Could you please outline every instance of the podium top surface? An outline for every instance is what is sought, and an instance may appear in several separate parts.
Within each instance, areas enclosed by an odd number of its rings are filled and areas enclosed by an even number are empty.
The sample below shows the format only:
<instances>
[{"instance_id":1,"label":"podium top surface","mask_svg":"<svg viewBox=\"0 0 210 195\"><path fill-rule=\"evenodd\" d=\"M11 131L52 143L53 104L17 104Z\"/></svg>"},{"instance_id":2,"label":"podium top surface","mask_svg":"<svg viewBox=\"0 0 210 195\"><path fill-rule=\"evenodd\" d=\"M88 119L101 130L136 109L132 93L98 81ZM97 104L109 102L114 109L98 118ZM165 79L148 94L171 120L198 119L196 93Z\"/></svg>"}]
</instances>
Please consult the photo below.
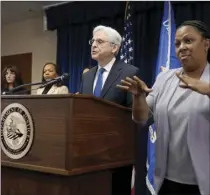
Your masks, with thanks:
<instances>
[{"instance_id":1,"label":"podium top surface","mask_svg":"<svg viewBox=\"0 0 210 195\"><path fill-rule=\"evenodd\" d=\"M90 99L101 102L102 103L114 106L125 110L132 111L132 109L118 104L113 102L108 101L101 98L96 97L92 95L76 94L68 94L56 95L58 94L50 95L47 94L43 95L1 95L1 99L3 100L8 99L55 99L60 98L64 99L68 98L85 99Z\"/></svg>"}]
</instances>

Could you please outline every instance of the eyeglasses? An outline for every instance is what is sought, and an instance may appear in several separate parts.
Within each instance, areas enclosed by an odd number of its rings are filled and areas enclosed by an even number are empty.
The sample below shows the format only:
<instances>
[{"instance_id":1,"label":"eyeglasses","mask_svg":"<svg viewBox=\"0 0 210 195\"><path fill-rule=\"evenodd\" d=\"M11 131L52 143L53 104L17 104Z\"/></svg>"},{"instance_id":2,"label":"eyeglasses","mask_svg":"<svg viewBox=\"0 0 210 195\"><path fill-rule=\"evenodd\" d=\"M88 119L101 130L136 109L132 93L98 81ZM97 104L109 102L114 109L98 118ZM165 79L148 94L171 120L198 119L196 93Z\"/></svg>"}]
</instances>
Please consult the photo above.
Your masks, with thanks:
<instances>
[{"instance_id":1,"label":"eyeglasses","mask_svg":"<svg viewBox=\"0 0 210 195\"><path fill-rule=\"evenodd\" d=\"M93 40L95 39L91 39L90 41L89 39L89 45L91 45L91 47L95 40L96 44L96 45L100 46L101 45L105 43L105 42L109 42L110 41L106 41L99 39ZM110 43L113 44L115 43Z\"/></svg>"}]
</instances>

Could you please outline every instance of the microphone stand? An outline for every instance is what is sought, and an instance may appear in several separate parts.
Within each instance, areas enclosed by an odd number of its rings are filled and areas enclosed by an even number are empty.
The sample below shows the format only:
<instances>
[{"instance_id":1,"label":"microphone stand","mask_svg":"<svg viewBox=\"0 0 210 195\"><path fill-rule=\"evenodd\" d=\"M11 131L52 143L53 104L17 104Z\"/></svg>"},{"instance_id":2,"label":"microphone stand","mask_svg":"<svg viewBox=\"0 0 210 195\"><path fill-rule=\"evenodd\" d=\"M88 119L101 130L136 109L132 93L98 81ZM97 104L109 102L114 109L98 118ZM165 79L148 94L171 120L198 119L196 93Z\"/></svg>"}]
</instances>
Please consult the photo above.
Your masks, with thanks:
<instances>
[{"instance_id":1,"label":"microphone stand","mask_svg":"<svg viewBox=\"0 0 210 195\"><path fill-rule=\"evenodd\" d=\"M51 85L62 82L66 79L67 79L68 76L69 78L69 74L68 73L64 73L63 75L58 77L54 79L52 79L46 82L39 87L42 88L43 88L47 86L53 84Z\"/></svg>"},{"instance_id":2,"label":"microphone stand","mask_svg":"<svg viewBox=\"0 0 210 195\"><path fill-rule=\"evenodd\" d=\"M43 82L38 82L34 83L29 83L21 85L18 86L6 92L4 92L6 93L1 95L6 95L11 94L19 89L29 86L34 86L44 84Z\"/></svg>"}]
</instances>

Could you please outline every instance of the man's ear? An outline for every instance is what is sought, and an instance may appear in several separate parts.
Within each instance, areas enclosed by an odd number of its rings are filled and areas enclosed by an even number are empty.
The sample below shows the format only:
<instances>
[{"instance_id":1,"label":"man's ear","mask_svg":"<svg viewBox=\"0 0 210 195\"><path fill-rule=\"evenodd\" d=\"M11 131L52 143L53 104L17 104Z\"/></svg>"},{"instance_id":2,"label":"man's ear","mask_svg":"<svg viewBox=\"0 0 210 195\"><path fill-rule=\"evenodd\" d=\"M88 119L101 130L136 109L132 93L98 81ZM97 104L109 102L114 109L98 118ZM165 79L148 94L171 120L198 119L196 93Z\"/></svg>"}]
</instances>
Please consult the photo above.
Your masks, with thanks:
<instances>
[{"instance_id":1,"label":"man's ear","mask_svg":"<svg viewBox=\"0 0 210 195\"><path fill-rule=\"evenodd\" d=\"M119 47L118 45L113 45L112 52L114 54L118 53Z\"/></svg>"}]
</instances>

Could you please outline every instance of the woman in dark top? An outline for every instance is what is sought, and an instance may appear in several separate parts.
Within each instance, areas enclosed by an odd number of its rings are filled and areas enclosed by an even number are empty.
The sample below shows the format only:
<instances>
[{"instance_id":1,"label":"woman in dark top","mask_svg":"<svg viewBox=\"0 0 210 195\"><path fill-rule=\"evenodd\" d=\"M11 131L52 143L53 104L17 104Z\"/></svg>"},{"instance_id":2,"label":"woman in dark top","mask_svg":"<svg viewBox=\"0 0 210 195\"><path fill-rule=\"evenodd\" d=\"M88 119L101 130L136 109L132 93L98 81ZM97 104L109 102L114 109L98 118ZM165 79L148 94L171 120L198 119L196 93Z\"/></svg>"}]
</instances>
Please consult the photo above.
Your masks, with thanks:
<instances>
[{"instance_id":1,"label":"woman in dark top","mask_svg":"<svg viewBox=\"0 0 210 195\"><path fill-rule=\"evenodd\" d=\"M16 90L13 89L23 84L22 79L20 73L17 68L17 67L13 65L9 65L5 67L2 72L1 90L1 93L4 95L11 95L11 94L15 95L19 95L28 94L30 93L29 90L28 90L23 87ZM10 91L11 89L11 93Z\"/></svg>"}]
</instances>

